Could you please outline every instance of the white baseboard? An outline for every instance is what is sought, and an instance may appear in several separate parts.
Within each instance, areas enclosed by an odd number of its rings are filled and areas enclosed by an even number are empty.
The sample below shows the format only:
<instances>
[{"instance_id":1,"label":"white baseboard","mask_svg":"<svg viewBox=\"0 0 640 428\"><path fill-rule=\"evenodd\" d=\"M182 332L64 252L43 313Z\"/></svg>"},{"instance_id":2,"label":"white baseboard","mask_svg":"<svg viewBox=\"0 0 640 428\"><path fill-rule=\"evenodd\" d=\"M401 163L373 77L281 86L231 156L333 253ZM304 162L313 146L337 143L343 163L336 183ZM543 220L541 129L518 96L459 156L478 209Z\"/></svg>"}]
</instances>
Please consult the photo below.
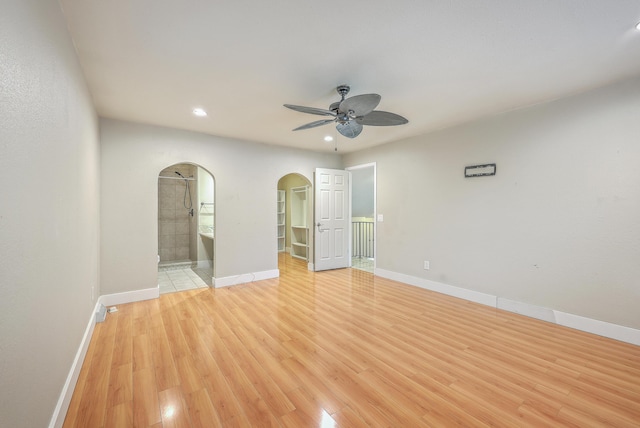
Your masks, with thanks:
<instances>
[{"instance_id":1,"label":"white baseboard","mask_svg":"<svg viewBox=\"0 0 640 428\"><path fill-rule=\"evenodd\" d=\"M152 288L137 290L126 292L104 295L99 298L99 302L106 306L109 306L128 303L145 300L154 299L159 297L159 286L157 286Z\"/></svg>"},{"instance_id":2,"label":"white baseboard","mask_svg":"<svg viewBox=\"0 0 640 428\"><path fill-rule=\"evenodd\" d=\"M88 348L94 330L96 314L100 305L100 301L98 300L93 311L77 352L66 380L63 387L49 424L49 428L62 428L73 394Z\"/></svg>"},{"instance_id":3,"label":"white baseboard","mask_svg":"<svg viewBox=\"0 0 640 428\"><path fill-rule=\"evenodd\" d=\"M279 277L279 269L274 269L272 270L262 271L258 272L248 273L232 276L216 278L214 279L213 284L215 288L218 288L248 283L260 280L275 278Z\"/></svg>"},{"instance_id":4,"label":"white baseboard","mask_svg":"<svg viewBox=\"0 0 640 428\"><path fill-rule=\"evenodd\" d=\"M640 330L628 327L588 318L558 311L554 311L557 324L583 331L606 337L640 346Z\"/></svg>"},{"instance_id":5,"label":"white baseboard","mask_svg":"<svg viewBox=\"0 0 640 428\"><path fill-rule=\"evenodd\" d=\"M58 428L62 427L78 379L94 329L96 320L96 314L101 304L107 306L122 304L151 299L159 297L159 286L152 288L100 296L97 301L91 316L89 322L62 390L49 425L50 428Z\"/></svg>"},{"instance_id":6,"label":"white baseboard","mask_svg":"<svg viewBox=\"0 0 640 428\"><path fill-rule=\"evenodd\" d=\"M412 276L376 268L374 274L389 279L428 290L474 302L530 317L601 336L640 346L640 330L559 311L495 296Z\"/></svg>"},{"instance_id":7,"label":"white baseboard","mask_svg":"<svg viewBox=\"0 0 640 428\"><path fill-rule=\"evenodd\" d=\"M557 323L554 310L529 304L498 297L497 300L497 308L511 312L553 323Z\"/></svg>"},{"instance_id":8,"label":"white baseboard","mask_svg":"<svg viewBox=\"0 0 640 428\"><path fill-rule=\"evenodd\" d=\"M496 296L478 292L433 281L408 275L376 268L374 274L382 277L429 290L478 303L489 306L496 307Z\"/></svg>"}]
</instances>

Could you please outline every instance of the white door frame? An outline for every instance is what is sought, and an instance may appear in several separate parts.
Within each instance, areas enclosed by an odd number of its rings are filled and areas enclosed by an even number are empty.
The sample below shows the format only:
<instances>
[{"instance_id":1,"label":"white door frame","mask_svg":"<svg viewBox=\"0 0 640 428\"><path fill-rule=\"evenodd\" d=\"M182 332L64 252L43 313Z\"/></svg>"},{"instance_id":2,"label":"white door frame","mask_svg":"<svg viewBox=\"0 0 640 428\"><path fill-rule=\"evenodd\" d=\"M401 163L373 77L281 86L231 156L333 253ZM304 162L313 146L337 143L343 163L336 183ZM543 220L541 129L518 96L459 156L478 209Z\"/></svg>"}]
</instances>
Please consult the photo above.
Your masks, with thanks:
<instances>
[{"instance_id":1,"label":"white door frame","mask_svg":"<svg viewBox=\"0 0 640 428\"><path fill-rule=\"evenodd\" d=\"M373 215L374 215L373 237L374 241L373 251L374 265L374 273L376 268L377 258L377 221L378 223L377 214L377 165L375 161L370 163L362 164L349 167L345 168L345 170L350 171L367 168L373 167L373 173L374 195L373 199L374 211ZM351 254L351 244L353 240L352 232L353 233L351 226L350 227L350 256ZM350 205L353 198L353 193L351 188L350 191ZM350 186L353 184L353 178L350 182ZM350 210L351 214L352 212L351 208Z\"/></svg>"}]
</instances>

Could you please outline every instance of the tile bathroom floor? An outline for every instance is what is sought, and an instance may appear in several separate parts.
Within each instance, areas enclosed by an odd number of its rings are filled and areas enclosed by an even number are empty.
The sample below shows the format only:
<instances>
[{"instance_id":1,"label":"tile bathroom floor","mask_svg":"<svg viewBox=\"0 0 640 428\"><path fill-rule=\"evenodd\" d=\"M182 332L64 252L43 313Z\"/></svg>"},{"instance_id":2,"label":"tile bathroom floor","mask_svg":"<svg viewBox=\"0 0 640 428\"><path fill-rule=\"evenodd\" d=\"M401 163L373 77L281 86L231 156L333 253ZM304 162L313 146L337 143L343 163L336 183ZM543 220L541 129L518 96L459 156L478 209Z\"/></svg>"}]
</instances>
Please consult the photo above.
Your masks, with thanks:
<instances>
[{"instance_id":1,"label":"tile bathroom floor","mask_svg":"<svg viewBox=\"0 0 640 428\"><path fill-rule=\"evenodd\" d=\"M180 268L159 268L158 275L159 290L160 294L170 293L174 292L199 288L206 288L211 286L212 269L192 268L187 266Z\"/></svg>"}]
</instances>

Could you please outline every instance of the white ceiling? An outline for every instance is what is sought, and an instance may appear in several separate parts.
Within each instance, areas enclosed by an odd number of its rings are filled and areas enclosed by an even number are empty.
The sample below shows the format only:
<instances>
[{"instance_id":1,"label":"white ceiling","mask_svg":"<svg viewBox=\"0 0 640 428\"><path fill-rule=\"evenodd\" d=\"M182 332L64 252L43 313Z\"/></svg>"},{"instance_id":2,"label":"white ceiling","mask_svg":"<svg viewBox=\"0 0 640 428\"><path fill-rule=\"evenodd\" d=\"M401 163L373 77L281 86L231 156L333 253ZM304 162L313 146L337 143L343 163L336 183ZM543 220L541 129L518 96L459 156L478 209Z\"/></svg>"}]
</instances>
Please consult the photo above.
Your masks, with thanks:
<instances>
[{"instance_id":1,"label":"white ceiling","mask_svg":"<svg viewBox=\"0 0 640 428\"><path fill-rule=\"evenodd\" d=\"M383 96L378 108L408 117L410 124L393 127L366 127L357 139L338 138L338 150L348 152L417 135L484 116L574 94L640 73L640 32L634 28L640 17L639 0L355 0L349 1L243 0L60 0L99 116L187 129L216 135L314 150L333 151L333 143L323 142L324 135L337 135L333 125L293 132L293 127L324 118L285 109L283 103L325 108L339 99L334 87L344 83L351 85L350 96L373 92ZM203 107L210 114L205 119L192 116L193 107Z\"/></svg>"}]
</instances>

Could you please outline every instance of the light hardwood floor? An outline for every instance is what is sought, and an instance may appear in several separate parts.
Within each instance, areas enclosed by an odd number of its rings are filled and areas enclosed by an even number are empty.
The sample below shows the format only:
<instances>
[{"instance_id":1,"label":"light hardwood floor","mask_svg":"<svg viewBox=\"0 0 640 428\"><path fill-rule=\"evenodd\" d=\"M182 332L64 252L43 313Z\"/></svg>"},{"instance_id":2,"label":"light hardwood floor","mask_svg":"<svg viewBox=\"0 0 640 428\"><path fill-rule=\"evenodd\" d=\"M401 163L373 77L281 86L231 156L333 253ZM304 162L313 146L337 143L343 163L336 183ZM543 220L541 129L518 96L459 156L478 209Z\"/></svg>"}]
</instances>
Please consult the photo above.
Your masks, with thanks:
<instances>
[{"instance_id":1,"label":"light hardwood floor","mask_svg":"<svg viewBox=\"0 0 640 428\"><path fill-rule=\"evenodd\" d=\"M64 427L245 427L268 426L301 427L553 426L592 427L597 426L640 427L640 347L592 335L375 277L369 273L353 269L314 273L306 270L306 263L280 255L281 278L221 289L201 289L162 295L160 299L123 305L96 327L65 422Z\"/></svg>"}]
</instances>

